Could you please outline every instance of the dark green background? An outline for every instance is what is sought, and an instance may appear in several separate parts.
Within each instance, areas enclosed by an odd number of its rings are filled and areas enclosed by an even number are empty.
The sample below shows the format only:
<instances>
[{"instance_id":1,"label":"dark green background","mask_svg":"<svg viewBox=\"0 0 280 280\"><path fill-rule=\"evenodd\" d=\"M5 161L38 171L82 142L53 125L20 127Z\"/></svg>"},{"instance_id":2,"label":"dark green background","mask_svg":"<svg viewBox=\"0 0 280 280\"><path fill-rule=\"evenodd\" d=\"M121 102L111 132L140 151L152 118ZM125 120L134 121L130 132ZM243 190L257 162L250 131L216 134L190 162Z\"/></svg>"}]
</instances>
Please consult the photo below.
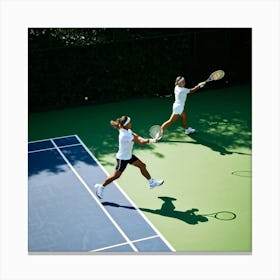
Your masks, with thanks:
<instances>
[{"instance_id":1,"label":"dark green background","mask_svg":"<svg viewBox=\"0 0 280 280\"><path fill-rule=\"evenodd\" d=\"M30 28L29 33L28 80L29 108L30 112L88 104L94 104L115 101L119 101L130 98L170 94L176 77L180 75L186 76L189 88L207 78L212 71L222 68L227 74L225 79L216 83L215 87L223 87L251 81L251 28L198 28L194 29L180 28L175 29L145 28L123 29L116 28L82 29L62 29L58 28L38 29ZM86 103L84 97L88 97Z\"/></svg>"}]
</instances>

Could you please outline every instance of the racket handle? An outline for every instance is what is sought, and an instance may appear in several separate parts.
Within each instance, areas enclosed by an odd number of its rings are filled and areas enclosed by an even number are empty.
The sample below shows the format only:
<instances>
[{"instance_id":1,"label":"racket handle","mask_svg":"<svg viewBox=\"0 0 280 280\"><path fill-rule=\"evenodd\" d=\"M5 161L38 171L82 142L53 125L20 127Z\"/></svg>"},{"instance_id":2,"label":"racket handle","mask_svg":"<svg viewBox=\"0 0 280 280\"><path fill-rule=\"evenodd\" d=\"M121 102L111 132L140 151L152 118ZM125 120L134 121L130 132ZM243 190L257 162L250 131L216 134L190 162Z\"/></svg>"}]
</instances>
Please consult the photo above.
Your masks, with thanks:
<instances>
[{"instance_id":1,"label":"racket handle","mask_svg":"<svg viewBox=\"0 0 280 280\"><path fill-rule=\"evenodd\" d=\"M150 138L149 141L149 143L156 143L157 141L157 139Z\"/></svg>"},{"instance_id":2,"label":"racket handle","mask_svg":"<svg viewBox=\"0 0 280 280\"><path fill-rule=\"evenodd\" d=\"M203 82L202 82L198 84L200 88L204 87L206 83L206 81L205 81Z\"/></svg>"}]
</instances>

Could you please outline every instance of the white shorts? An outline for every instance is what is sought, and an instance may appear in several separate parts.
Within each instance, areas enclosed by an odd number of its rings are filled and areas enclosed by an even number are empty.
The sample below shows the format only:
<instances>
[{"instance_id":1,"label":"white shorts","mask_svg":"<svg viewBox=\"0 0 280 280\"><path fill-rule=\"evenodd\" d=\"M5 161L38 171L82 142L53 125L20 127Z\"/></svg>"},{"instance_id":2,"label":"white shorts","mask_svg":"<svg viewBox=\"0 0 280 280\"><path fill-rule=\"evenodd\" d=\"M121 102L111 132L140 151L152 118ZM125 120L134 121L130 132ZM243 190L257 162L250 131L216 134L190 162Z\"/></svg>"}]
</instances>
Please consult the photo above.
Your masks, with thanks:
<instances>
[{"instance_id":1,"label":"white shorts","mask_svg":"<svg viewBox=\"0 0 280 280\"><path fill-rule=\"evenodd\" d=\"M184 110L184 106L180 104L174 103L173 104L173 114L182 114L183 110Z\"/></svg>"}]
</instances>

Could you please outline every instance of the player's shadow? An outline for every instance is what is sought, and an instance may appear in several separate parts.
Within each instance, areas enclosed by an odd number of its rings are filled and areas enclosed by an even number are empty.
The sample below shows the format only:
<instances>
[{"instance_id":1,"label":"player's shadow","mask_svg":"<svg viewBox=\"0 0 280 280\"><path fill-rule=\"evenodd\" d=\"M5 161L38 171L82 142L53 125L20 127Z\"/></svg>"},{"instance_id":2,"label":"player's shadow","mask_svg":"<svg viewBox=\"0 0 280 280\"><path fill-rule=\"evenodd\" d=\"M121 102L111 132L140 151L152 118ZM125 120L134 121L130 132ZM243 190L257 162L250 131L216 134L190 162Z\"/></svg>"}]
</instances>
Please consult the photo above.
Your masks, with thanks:
<instances>
[{"instance_id":1,"label":"player's shadow","mask_svg":"<svg viewBox=\"0 0 280 280\"><path fill-rule=\"evenodd\" d=\"M212 151L220 153L220 155L227 155L232 154L234 153L228 150L223 146L205 139L208 137L203 137L203 135L199 135L199 133L198 133L196 134L189 135L190 138L196 141L195 143L205 146L211 149Z\"/></svg>"},{"instance_id":2,"label":"player's shadow","mask_svg":"<svg viewBox=\"0 0 280 280\"><path fill-rule=\"evenodd\" d=\"M175 210L175 205L174 207L173 201L177 200L176 198L170 197L157 197L162 200L163 200L163 203L160 209L152 209L139 207L139 209L145 212L151 213L167 217L174 218L178 219L192 225L198 224L200 222L207 222L208 218L202 215L196 214L199 210L194 208L184 211L179 211ZM136 208L131 206L123 206L116 203L108 202L101 203L105 206L120 207L133 210L136 210Z\"/></svg>"},{"instance_id":3,"label":"player's shadow","mask_svg":"<svg viewBox=\"0 0 280 280\"><path fill-rule=\"evenodd\" d=\"M200 133L198 132L187 136L189 136L189 137L195 141L188 141L164 140L164 142L177 142L193 144L198 145L202 145L211 149L212 151L217 152L221 155L229 155L233 154L248 155L252 155L247 153L238 152L227 150L224 146L208 140L205 140L211 138L205 133Z\"/></svg>"},{"instance_id":4,"label":"player's shadow","mask_svg":"<svg viewBox=\"0 0 280 280\"><path fill-rule=\"evenodd\" d=\"M198 224L200 222L207 222L208 218L204 216L195 213L199 211L199 210L194 208L184 211L179 211L175 210L175 207L173 203L176 199L177 198L169 197L157 197L162 200L163 200L163 203L160 209L156 209L140 208L139 209L145 212L147 212L159 215L178 219L192 225Z\"/></svg>"},{"instance_id":5,"label":"player's shadow","mask_svg":"<svg viewBox=\"0 0 280 280\"><path fill-rule=\"evenodd\" d=\"M137 210L138 209L132 206L128 206L122 205L112 202L105 201L107 202L102 202L102 205L106 207L109 206L111 207L122 208L133 210Z\"/></svg>"}]
</instances>

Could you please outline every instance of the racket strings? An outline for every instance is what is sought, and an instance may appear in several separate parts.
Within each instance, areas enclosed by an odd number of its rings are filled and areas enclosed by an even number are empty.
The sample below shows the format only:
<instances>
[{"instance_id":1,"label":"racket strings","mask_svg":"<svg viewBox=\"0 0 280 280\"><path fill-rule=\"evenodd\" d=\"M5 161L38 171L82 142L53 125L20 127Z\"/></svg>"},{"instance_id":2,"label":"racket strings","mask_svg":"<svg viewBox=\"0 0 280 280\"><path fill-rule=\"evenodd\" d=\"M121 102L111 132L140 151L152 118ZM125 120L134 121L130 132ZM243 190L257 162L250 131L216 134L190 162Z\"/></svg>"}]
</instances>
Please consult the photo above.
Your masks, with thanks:
<instances>
[{"instance_id":1,"label":"racket strings","mask_svg":"<svg viewBox=\"0 0 280 280\"><path fill-rule=\"evenodd\" d=\"M219 219L220 220L232 220L236 218L236 214L232 212L229 212L225 211L223 212L219 212L215 214L215 218Z\"/></svg>"},{"instance_id":2,"label":"racket strings","mask_svg":"<svg viewBox=\"0 0 280 280\"><path fill-rule=\"evenodd\" d=\"M161 126L157 125L155 125L151 127L149 131L150 135L153 139L159 139L162 135L162 131Z\"/></svg>"},{"instance_id":3,"label":"racket strings","mask_svg":"<svg viewBox=\"0 0 280 280\"><path fill-rule=\"evenodd\" d=\"M225 74L226 73L222 70L218 70L214 72L210 75L210 80L218 80L223 78Z\"/></svg>"}]
</instances>

